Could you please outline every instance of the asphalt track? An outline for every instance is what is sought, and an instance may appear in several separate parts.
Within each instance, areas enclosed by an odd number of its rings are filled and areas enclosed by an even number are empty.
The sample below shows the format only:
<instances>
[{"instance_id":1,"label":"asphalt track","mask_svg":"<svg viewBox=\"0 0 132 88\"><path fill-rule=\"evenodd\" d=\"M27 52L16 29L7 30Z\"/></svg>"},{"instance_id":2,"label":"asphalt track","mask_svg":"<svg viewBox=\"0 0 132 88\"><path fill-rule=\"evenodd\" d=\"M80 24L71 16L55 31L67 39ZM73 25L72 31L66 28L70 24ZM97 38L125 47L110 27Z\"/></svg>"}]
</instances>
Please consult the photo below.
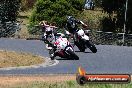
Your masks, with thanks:
<instances>
[{"instance_id":1,"label":"asphalt track","mask_svg":"<svg viewBox=\"0 0 132 88\"><path fill-rule=\"evenodd\" d=\"M75 48L76 54L81 58L78 60L64 60L60 58L57 57L59 62L59 63L53 66L49 66L45 67L41 66L37 68L29 67L31 68L19 69L0 69L0 74L5 74L3 75L10 74L48 74L72 74L76 73L79 66L83 67L86 71L88 73L116 73L114 74L123 73L123 74L127 73L131 74L132 72L132 47L123 46L105 45L96 45L98 52L96 53L91 53L91 52L88 48L85 53L81 52L80 53L76 47ZM0 50L6 50L20 52L25 52L32 53L36 55L40 55L46 57L48 57L48 53L46 49L45 48L44 44L42 41L34 40L27 40L9 39L1 38L0 41Z\"/></svg>"}]
</instances>

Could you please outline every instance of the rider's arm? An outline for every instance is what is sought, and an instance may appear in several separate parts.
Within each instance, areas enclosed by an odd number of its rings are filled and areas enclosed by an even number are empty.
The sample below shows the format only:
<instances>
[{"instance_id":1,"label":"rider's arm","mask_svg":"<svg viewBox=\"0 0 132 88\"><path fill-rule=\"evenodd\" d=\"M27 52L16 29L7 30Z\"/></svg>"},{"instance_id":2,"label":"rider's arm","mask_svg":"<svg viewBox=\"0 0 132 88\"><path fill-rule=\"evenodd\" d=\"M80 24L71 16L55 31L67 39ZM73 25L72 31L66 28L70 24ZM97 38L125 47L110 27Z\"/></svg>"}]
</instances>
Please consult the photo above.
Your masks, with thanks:
<instances>
[{"instance_id":1,"label":"rider's arm","mask_svg":"<svg viewBox=\"0 0 132 88\"><path fill-rule=\"evenodd\" d=\"M66 30L65 31L66 35L70 35L70 32Z\"/></svg>"},{"instance_id":2,"label":"rider's arm","mask_svg":"<svg viewBox=\"0 0 132 88\"><path fill-rule=\"evenodd\" d=\"M50 26L51 28L55 29L59 28L55 26Z\"/></svg>"},{"instance_id":3,"label":"rider's arm","mask_svg":"<svg viewBox=\"0 0 132 88\"><path fill-rule=\"evenodd\" d=\"M84 28L87 27L87 23L86 25L83 21L79 21L80 25L81 23Z\"/></svg>"},{"instance_id":4,"label":"rider's arm","mask_svg":"<svg viewBox=\"0 0 132 88\"><path fill-rule=\"evenodd\" d=\"M38 24L41 26L48 27L50 25L46 24L46 21L42 21Z\"/></svg>"},{"instance_id":5,"label":"rider's arm","mask_svg":"<svg viewBox=\"0 0 132 88\"><path fill-rule=\"evenodd\" d=\"M75 23L81 24L87 26L84 22L79 20L74 20L77 22Z\"/></svg>"},{"instance_id":6,"label":"rider's arm","mask_svg":"<svg viewBox=\"0 0 132 88\"><path fill-rule=\"evenodd\" d=\"M82 21L79 22L83 25L86 24Z\"/></svg>"}]
</instances>

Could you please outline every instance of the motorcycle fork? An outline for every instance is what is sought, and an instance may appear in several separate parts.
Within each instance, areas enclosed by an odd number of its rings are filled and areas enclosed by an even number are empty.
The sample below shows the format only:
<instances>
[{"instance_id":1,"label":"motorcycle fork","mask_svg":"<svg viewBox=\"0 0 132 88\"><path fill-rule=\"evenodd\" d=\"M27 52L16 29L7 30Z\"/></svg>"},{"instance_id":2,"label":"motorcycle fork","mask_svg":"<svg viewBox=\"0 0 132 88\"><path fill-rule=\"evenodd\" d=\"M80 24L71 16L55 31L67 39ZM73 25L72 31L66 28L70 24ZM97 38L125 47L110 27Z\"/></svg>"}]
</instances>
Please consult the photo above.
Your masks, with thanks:
<instances>
[{"instance_id":1,"label":"motorcycle fork","mask_svg":"<svg viewBox=\"0 0 132 88\"><path fill-rule=\"evenodd\" d=\"M82 39L79 39L80 45L81 45L86 49L87 48L86 44L86 40Z\"/></svg>"}]
</instances>

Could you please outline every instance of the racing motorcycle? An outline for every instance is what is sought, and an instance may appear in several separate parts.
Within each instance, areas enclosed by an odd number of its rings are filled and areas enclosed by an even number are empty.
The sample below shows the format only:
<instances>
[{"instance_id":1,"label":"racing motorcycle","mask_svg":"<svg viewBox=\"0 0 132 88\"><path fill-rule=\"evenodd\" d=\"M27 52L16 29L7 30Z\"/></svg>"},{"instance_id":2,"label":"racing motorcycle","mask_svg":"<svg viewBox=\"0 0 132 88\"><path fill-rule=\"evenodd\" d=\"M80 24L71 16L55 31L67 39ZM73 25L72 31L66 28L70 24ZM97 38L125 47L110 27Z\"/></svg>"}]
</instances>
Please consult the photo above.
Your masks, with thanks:
<instances>
[{"instance_id":1,"label":"racing motorcycle","mask_svg":"<svg viewBox=\"0 0 132 88\"><path fill-rule=\"evenodd\" d=\"M94 53L98 52L97 51L97 50L94 44L90 41L89 36L85 34L84 30L80 29L76 30L76 33L73 35L74 39L74 43L78 48L81 52L84 52L86 48L88 48Z\"/></svg>"},{"instance_id":2,"label":"racing motorcycle","mask_svg":"<svg viewBox=\"0 0 132 88\"><path fill-rule=\"evenodd\" d=\"M65 34L60 33L56 33L58 34L55 34L54 38L55 36L55 41L51 44L50 42L51 48L49 51L49 54L52 61L56 56L58 56L62 58L66 58L70 59L79 60L79 58L74 52L74 51L73 47L64 35Z\"/></svg>"}]
</instances>

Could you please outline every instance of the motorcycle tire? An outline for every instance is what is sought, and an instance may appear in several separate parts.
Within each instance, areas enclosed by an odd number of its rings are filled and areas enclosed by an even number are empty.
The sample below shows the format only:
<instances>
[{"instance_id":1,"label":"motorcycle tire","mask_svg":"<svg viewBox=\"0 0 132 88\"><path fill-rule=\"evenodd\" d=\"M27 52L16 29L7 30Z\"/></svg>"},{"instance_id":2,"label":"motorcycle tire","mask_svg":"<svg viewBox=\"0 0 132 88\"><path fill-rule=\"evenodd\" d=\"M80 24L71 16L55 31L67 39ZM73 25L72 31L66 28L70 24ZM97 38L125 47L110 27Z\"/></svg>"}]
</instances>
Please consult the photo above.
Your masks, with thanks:
<instances>
[{"instance_id":1,"label":"motorcycle tire","mask_svg":"<svg viewBox=\"0 0 132 88\"><path fill-rule=\"evenodd\" d=\"M90 41L86 41L86 44L89 49L94 53L98 52L97 51L97 50L94 44Z\"/></svg>"},{"instance_id":2,"label":"motorcycle tire","mask_svg":"<svg viewBox=\"0 0 132 88\"><path fill-rule=\"evenodd\" d=\"M79 58L73 51L69 50L67 51L69 55L69 57L70 59L79 60Z\"/></svg>"},{"instance_id":3,"label":"motorcycle tire","mask_svg":"<svg viewBox=\"0 0 132 88\"><path fill-rule=\"evenodd\" d=\"M85 47L81 44L79 42L75 42L75 44L81 52L85 52Z\"/></svg>"}]
</instances>

